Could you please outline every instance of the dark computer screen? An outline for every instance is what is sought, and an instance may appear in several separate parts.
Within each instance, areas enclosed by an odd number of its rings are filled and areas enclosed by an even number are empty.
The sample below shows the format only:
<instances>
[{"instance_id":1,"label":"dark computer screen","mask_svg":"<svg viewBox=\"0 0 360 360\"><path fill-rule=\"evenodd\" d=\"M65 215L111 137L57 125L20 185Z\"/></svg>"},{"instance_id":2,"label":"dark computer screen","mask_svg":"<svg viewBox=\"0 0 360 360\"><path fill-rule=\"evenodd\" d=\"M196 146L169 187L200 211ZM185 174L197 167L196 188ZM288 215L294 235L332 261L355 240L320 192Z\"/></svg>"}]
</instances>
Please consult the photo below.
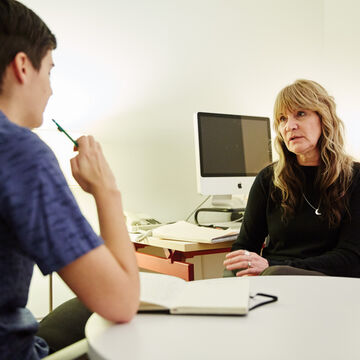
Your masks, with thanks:
<instances>
[{"instance_id":1,"label":"dark computer screen","mask_svg":"<svg viewBox=\"0 0 360 360\"><path fill-rule=\"evenodd\" d=\"M237 115L232 115L208 113L198 113L199 146L201 175L205 177L232 176L253 176L272 161L271 148L271 144L270 123L269 118Z\"/></svg>"}]
</instances>

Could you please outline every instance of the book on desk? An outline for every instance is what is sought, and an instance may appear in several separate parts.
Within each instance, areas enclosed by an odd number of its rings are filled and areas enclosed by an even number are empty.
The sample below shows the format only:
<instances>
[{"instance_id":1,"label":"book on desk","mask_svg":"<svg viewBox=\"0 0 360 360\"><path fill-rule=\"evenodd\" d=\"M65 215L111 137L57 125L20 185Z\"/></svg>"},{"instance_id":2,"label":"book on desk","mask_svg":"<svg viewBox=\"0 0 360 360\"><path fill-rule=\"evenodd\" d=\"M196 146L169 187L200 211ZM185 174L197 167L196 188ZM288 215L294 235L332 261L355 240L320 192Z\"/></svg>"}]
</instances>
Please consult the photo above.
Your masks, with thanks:
<instances>
[{"instance_id":1,"label":"book on desk","mask_svg":"<svg viewBox=\"0 0 360 360\"><path fill-rule=\"evenodd\" d=\"M209 243L207 244L223 242L234 240L237 238L239 231L238 229L221 229L199 226L189 223L185 221L178 221L178 222L157 227L156 229L153 229L152 234L155 237L172 240L186 241L202 243Z\"/></svg>"},{"instance_id":2,"label":"book on desk","mask_svg":"<svg viewBox=\"0 0 360 360\"><path fill-rule=\"evenodd\" d=\"M245 278L228 278L197 280L188 282L177 277L162 274L148 273L140 272L140 279L141 291L140 300L141 300L139 312L168 312L172 314L197 314L220 315L247 315L249 308L249 280Z\"/></svg>"}]
</instances>

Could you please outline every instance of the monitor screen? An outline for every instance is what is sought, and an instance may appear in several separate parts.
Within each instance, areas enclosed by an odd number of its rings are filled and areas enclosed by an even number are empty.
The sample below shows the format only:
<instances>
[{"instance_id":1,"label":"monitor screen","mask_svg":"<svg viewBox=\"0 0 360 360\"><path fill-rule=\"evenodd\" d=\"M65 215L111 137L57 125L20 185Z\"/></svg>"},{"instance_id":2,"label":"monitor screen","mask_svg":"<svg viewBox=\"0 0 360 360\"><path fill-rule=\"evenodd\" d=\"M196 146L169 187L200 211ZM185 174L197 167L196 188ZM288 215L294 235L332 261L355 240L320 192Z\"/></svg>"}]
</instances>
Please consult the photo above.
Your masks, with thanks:
<instances>
[{"instance_id":1,"label":"monitor screen","mask_svg":"<svg viewBox=\"0 0 360 360\"><path fill-rule=\"evenodd\" d=\"M236 115L231 115L207 113L198 113L199 148L200 156L201 174L203 177L234 176L254 176L263 168L271 162L270 129L269 119L264 117L255 117Z\"/></svg>"},{"instance_id":2,"label":"monitor screen","mask_svg":"<svg viewBox=\"0 0 360 360\"><path fill-rule=\"evenodd\" d=\"M258 172L272 162L270 122L269 118L264 117L198 112L195 116L195 144L198 186L198 191L204 195L213 195L213 205L217 200L220 204L220 196L242 195L246 197Z\"/></svg>"}]
</instances>

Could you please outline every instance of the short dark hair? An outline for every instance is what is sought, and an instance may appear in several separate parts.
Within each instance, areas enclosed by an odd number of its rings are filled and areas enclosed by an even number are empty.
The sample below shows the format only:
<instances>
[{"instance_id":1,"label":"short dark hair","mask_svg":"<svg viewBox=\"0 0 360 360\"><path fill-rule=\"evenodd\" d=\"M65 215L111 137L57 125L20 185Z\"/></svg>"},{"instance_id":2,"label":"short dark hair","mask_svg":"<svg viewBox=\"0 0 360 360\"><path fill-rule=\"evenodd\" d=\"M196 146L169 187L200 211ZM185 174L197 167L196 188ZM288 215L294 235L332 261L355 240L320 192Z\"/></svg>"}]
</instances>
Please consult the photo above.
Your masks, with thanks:
<instances>
[{"instance_id":1,"label":"short dark hair","mask_svg":"<svg viewBox=\"0 0 360 360\"><path fill-rule=\"evenodd\" d=\"M48 50L53 50L57 47L56 39L44 22L32 10L15 0L0 0L0 94L2 90L3 79L6 68L13 60L18 52L22 52L26 53L33 66L36 70L40 70L41 62Z\"/></svg>"}]
</instances>

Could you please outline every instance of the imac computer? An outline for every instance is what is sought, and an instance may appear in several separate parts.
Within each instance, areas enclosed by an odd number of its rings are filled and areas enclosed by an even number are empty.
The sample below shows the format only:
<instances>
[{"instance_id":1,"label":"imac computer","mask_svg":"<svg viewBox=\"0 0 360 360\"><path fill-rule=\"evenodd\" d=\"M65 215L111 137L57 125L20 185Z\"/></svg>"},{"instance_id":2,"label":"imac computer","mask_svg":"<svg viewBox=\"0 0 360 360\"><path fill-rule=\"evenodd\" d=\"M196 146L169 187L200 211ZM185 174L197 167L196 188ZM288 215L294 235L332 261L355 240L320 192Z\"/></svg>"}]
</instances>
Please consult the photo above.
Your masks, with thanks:
<instances>
[{"instance_id":1,"label":"imac computer","mask_svg":"<svg viewBox=\"0 0 360 360\"><path fill-rule=\"evenodd\" d=\"M272 161L270 122L268 117L261 117L199 112L195 116L194 123L198 192L204 195L212 195L212 205L228 208L241 207L235 202L247 196L257 173ZM232 198L232 195L244 195L239 197Z\"/></svg>"}]
</instances>

